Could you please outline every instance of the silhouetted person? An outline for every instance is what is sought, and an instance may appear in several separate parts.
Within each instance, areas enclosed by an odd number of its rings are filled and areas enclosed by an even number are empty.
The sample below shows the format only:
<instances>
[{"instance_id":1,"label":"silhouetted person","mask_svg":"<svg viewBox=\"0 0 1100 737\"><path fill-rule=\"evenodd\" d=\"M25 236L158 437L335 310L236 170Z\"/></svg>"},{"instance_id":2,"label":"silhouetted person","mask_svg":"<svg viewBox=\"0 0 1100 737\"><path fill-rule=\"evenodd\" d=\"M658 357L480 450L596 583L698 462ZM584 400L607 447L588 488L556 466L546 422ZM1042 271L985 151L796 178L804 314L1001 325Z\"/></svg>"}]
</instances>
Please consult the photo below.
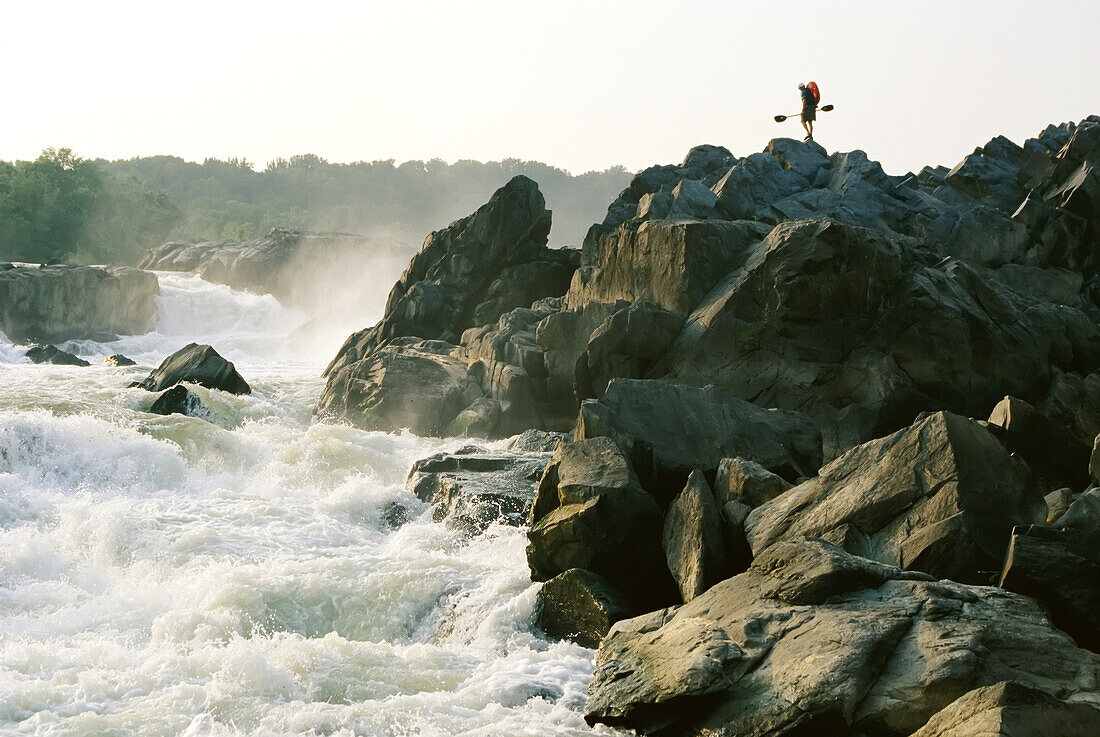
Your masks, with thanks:
<instances>
[{"instance_id":1,"label":"silhouetted person","mask_svg":"<svg viewBox=\"0 0 1100 737\"><path fill-rule=\"evenodd\" d=\"M817 105L815 97L813 93L804 83L800 83L798 87L800 91L803 107L801 115L801 122L807 134L803 140L813 140L813 123L816 118L816 109Z\"/></svg>"}]
</instances>

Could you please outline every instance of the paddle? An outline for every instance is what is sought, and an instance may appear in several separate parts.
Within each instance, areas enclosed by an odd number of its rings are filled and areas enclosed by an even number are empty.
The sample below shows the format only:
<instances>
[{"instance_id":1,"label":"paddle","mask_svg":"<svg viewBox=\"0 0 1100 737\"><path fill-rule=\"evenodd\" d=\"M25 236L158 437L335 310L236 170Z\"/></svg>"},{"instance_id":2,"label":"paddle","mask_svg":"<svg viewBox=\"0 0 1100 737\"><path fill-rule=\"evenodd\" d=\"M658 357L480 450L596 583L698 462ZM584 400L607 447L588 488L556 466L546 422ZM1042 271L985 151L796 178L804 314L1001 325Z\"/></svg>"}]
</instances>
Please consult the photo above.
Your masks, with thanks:
<instances>
[{"instance_id":1,"label":"paddle","mask_svg":"<svg viewBox=\"0 0 1100 737\"><path fill-rule=\"evenodd\" d=\"M777 122L783 122L787 119L791 117L801 116L801 112L797 114L789 115L776 115L773 119ZM832 111L835 107L831 104L829 104L816 109L820 112L827 112Z\"/></svg>"}]
</instances>

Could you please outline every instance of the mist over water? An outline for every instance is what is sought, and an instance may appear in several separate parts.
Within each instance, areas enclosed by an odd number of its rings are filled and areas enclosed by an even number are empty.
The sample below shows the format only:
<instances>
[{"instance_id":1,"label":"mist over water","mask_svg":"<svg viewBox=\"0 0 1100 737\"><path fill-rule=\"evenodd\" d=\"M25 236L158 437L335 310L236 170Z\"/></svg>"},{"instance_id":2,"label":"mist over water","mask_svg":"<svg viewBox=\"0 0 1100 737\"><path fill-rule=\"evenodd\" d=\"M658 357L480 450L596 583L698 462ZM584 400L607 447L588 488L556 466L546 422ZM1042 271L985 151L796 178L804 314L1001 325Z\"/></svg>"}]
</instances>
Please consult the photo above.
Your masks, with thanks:
<instances>
[{"instance_id":1,"label":"mist over water","mask_svg":"<svg viewBox=\"0 0 1100 737\"><path fill-rule=\"evenodd\" d=\"M522 530L497 526L472 539L432 521L429 509L403 489L412 461L465 443L312 423L311 411L324 382L318 376L332 352L303 353L287 340L309 317L270 298L235 292L188 275L161 274L160 318L155 331L106 343L74 342L61 346L94 362L89 368L29 364L8 340L0 344L0 735L590 735L580 715L595 653L570 643L549 643L530 627L537 588L528 579ZM123 388L190 341L208 342L237 366L255 392L241 398L192 386L209 410L208 419L147 414L155 394ZM136 359L140 366L121 370L97 362L115 352ZM396 503L412 520L395 529L389 521Z\"/></svg>"}]
</instances>

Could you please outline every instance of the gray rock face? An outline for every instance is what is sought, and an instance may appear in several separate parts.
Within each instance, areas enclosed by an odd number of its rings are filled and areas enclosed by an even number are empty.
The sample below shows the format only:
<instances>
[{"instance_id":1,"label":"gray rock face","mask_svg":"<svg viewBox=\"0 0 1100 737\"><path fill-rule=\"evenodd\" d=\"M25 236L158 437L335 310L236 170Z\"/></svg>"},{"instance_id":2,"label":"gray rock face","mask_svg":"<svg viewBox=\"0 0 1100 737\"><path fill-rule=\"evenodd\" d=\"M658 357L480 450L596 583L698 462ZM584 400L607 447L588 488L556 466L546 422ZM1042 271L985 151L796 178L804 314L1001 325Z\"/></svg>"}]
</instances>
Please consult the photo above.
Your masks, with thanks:
<instances>
[{"instance_id":1,"label":"gray rock face","mask_svg":"<svg viewBox=\"0 0 1100 737\"><path fill-rule=\"evenodd\" d=\"M854 448L821 469L820 475L792 489L751 512L746 522L746 535L753 552L759 554L778 541L808 536L821 537L852 553L889 564L963 582L990 583L990 573L999 570L1014 525L1043 523L1047 514L1044 501L1034 489L1026 463L1008 454L990 433L974 421L948 413L935 413L892 435Z\"/></svg>"},{"instance_id":2,"label":"gray rock face","mask_svg":"<svg viewBox=\"0 0 1100 737\"><path fill-rule=\"evenodd\" d=\"M623 595L600 576L590 571L575 568L566 571L547 582L539 591L535 624L553 639L570 639L585 647L596 648L613 624L636 613Z\"/></svg>"},{"instance_id":3,"label":"gray rock face","mask_svg":"<svg viewBox=\"0 0 1100 737\"><path fill-rule=\"evenodd\" d=\"M251 389L245 380L236 370L233 364L223 358L210 346L191 343L168 357L142 381L133 383L130 387L137 387L153 392L159 392L182 382L190 382L212 389L222 390L234 394L251 394Z\"/></svg>"},{"instance_id":4,"label":"gray rock face","mask_svg":"<svg viewBox=\"0 0 1100 737\"><path fill-rule=\"evenodd\" d=\"M21 266L0 270L0 331L14 342L40 341L51 342L85 339L103 341L116 339L120 335L144 334L152 328L157 313L156 298L160 290L154 274L126 267L58 266L37 267Z\"/></svg>"},{"instance_id":5,"label":"gray rock face","mask_svg":"<svg viewBox=\"0 0 1100 737\"><path fill-rule=\"evenodd\" d=\"M713 387L700 389L657 381L614 379L600 400L587 400L582 405L576 431L577 438L611 437L623 448L646 488L667 499L681 490L691 470L699 468L712 477L723 458L737 456L753 460L791 479L815 473L821 459L820 435L815 425L798 412L766 409L733 397Z\"/></svg>"},{"instance_id":6,"label":"gray rock face","mask_svg":"<svg viewBox=\"0 0 1100 737\"><path fill-rule=\"evenodd\" d=\"M759 464L743 458L728 458L721 461L716 474L715 491L717 502L721 506L731 501L737 501L751 508L759 506L777 497L791 488L791 484L779 476L769 471Z\"/></svg>"},{"instance_id":7,"label":"gray rock face","mask_svg":"<svg viewBox=\"0 0 1100 737\"><path fill-rule=\"evenodd\" d=\"M1098 435L1094 442L1089 461L1089 475L1093 484L1100 484L1100 435Z\"/></svg>"},{"instance_id":8,"label":"gray rock face","mask_svg":"<svg viewBox=\"0 0 1100 737\"><path fill-rule=\"evenodd\" d=\"M572 402L549 391L543 358L534 340L535 325L558 307L536 301L563 294L579 261L579 252L545 247L551 219L542 195L533 181L521 176L514 178L473 214L430 235L390 294L383 319L375 326L351 335L325 371L328 381L317 411L322 418L347 420L367 429L394 429L391 418L400 414L400 427L436 434L478 433L505 437L531 427L558 429ZM446 386L437 392L429 386L439 379ZM461 406L451 406L461 397Z\"/></svg>"},{"instance_id":9,"label":"gray rock face","mask_svg":"<svg viewBox=\"0 0 1100 737\"><path fill-rule=\"evenodd\" d=\"M1058 735L1062 737L1092 737L1100 723L1100 710L1088 703L1070 703L1057 698L1042 690L1009 681L1003 681L996 684L977 689L960 697L935 715L920 729L913 733L912 737L1009 737L1029 735Z\"/></svg>"},{"instance_id":10,"label":"gray rock face","mask_svg":"<svg viewBox=\"0 0 1100 737\"><path fill-rule=\"evenodd\" d=\"M1089 447L1078 441L1067 428L1058 425L1045 416L1030 404L1014 397L1005 397L994 408L988 419L989 424L998 431L1003 443L1008 450L1022 456L1036 474L1048 478L1047 487L1054 489L1066 484L1077 487L1086 485L1089 454Z\"/></svg>"},{"instance_id":11,"label":"gray rock face","mask_svg":"<svg viewBox=\"0 0 1100 737\"><path fill-rule=\"evenodd\" d=\"M591 334L584 352L577 360L575 372L575 389L578 400L602 397L609 382L614 378L643 378L668 348L683 326L683 319L674 313L643 303L617 311L600 324Z\"/></svg>"},{"instance_id":12,"label":"gray rock face","mask_svg":"<svg viewBox=\"0 0 1100 737\"><path fill-rule=\"evenodd\" d=\"M442 453L417 461L410 471L405 487L423 501L433 505L433 516L438 521L447 521L480 532L494 522L516 526L525 524L547 458L546 454L528 455L482 452L475 448L467 448L454 453Z\"/></svg>"},{"instance_id":13,"label":"gray rock face","mask_svg":"<svg viewBox=\"0 0 1100 737\"><path fill-rule=\"evenodd\" d=\"M873 231L845 226L833 221L804 221L777 226L741 268L733 270L696 308L682 334L648 375L684 384L714 384L737 396L768 406L797 409L813 415L825 428L826 457L908 423L918 411L948 408L971 416L983 414L1007 391L1026 398L1051 377L1054 365L1095 365L1098 335L1095 323L1078 311L1030 302L958 260L923 264L919 252L894 245Z\"/></svg>"},{"instance_id":14,"label":"gray rock face","mask_svg":"<svg viewBox=\"0 0 1100 737\"><path fill-rule=\"evenodd\" d=\"M1034 525L1016 528L1013 532L999 584L1004 589L1031 596L1047 607L1056 626L1073 636L1079 645L1094 651L1100 651L1100 549L1097 545L1097 536L1086 531L1072 528L1054 529Z\"/></svg>"},{"instance_id":15,"label":"gray rock face","mask_svg":"<svg viewBox=\"0 0 1100 737\"><path fill-rule=\"evenodd\" d=\"M82 367L90 366L89 362L70 353L63 351L52 345L35 345L26 352L26 357L36 364L45 363L49 363L57 365L68 365Z\"/></svg>"},{"instance_id":16,"label":"gray rock face","mask_svg":"<svg viewBox=\"0 0 1100 737\"><path fill-rule=\"evenodd\" d=\"M466 362L456 356L457 347L442 341L411 341L393 343L373 352L350 368L332 373L319 401L317 412L322 419L347 419L364 428L395 432L406 429L423 436L443 435L462 411L484 395L469 375Z\"/></svg>"},{"instance_id":17,"label":"gray rock face","mask_svg":"<svg viewBox=\"0 0 1100 737\"><path fill-rule=\"evenodd\" d=\"M711 490L702 474L693 470L683 491L670 504L665 514L662 542L667 558L669 569L677 582L683 601L688 602L728 575L729 571L722 517Z\"/></svg>"},{"instance_id":18,"label":"gray rock face","mask_svg":"<svg viewBox=\"0 0 1100 737\"><path fill-rule=\"evenodd\" d=\"M978 687L1009 679L1035 689L1056 691L1063 699L1100 705L1095 683L1100 656L1077 648L1069 637L1051 628L1040 607L1027 598L991 588L939 581L847 554L820 540L782 541L759 555L748 571L716 585L687 604L617 623L601 644L586 710L586 720L671 736L752 737L818 734L910 734L956 699Z\"/></svg>"},{"instance_id":19,"label":"gray rock face","mask_svg":"<svg viewBox=\"0 0 1100 737\"><path fill-rule=\"evenodd\" d=\"M527 558L535 581L546 581L572 568L579 568L599 574L613 586L622 591L639 611L667 604L677 599L661 545L661 513L656 501L641 486L619 448L606 437L561 444L544 473L532 511L532 526L528 533Z\"/></svg>"}]
</instances>

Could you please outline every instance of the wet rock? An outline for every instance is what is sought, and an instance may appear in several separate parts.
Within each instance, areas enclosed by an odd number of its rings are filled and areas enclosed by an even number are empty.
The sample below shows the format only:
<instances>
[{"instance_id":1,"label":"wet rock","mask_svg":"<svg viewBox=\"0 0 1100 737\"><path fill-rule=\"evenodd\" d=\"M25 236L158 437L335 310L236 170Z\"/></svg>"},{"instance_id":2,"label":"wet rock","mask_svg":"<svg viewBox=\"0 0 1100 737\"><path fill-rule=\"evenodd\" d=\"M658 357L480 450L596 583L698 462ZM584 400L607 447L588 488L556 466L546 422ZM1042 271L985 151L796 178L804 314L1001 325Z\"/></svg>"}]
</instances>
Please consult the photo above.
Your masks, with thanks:
<instances>
[{"instance_id":1,"label":"wet rock","mask_svg":"<svg viewBox=\"0 0 1100 737\"><path fill-rule=\"evenodd\" d=\"M980 686L1010 679L1034 689L1056 687L1065 699L1100 704L1094 679L1100 656L1078 648L1067 635L1051 628L1041 608L1030 599L991 588L941 581L853 556L819 540L784 541L761 553L746 572L720 583L683 606L618 622L601 644L586 708L586 720L661 735L710 735L714 737L776 737L812 734L910 734L959 697Z\"/></svg>"},{"instance_id":2,"label":"wet rock","mask_svg":"<svg viewBox=\"0 0 1100 737\"><path fill-rule=\"evenodd\" d=\"M701 389L648 380L613 379L601 400L587 400L582 405L576 431L577 438L611 437L623 448L646 488L667 500L682 489L690 472L697 467L712 479L721 459L736 456L756 461L785 477L792 479L814 473L821 460L820 432L809 419L797 412L766 409L731 396L713 387Z\"/></svg>"},{"instance_id":3,"label":"wet rock","mask_svg":"<svg viewBox=\"0 0 1100 737\"><path fill-rule=\"evenodd\" d=\"M751 509L772 500L791 488L791 484L781 477L769 471L758 463L742 458L728 458L722 460L717 471L715 485L716 498L720 506L732 501L738 501Z\"/></svg>"},{"instance_id":4,"label":"wet rock","mask_svg":"<svg viewBox=\"0 0 1100 737\"><path fill-rule=\"evenodd\" d=\"M104 359L103 363L117 367L122 367L135 366L136 362L129 358L121 354L114 354Z\"/></svg>"},{"instance_id":5,"label":"wet rock","mask_svg":"<svg viewBox=\"0 0 1100 737\"><path fill-rule=\"evenodd\" d=\"M520 455L509 453L482 452L474 447L453 453L440 453L414 463L405 487L423 501L433 505L433 516L436 521L447 521L480 532L493 523L519 526L526 522L539 479L547 462L546 455Z\"/></svg>"},{"instance_id":6,"label":"wet rock","mask_svg":"<svg viewBox=\"0 0 1100 737\"><path fill-rule=\"evenodd\" d=\"M561 573L544 584L538 595L535 624L551 638L572 640L585 647L596 648L614 623L637 613L631 606L624 595L600 576L590 571L574 568Z\"/></svg>"},{"instance_id":7,"label":"wet rock","mask_svg":"<svg viewBox=\"0 0 1100 737\"><path fill-rule=\"evenodd\" d=\"M1088 703L1072 703L1059 699L1042 689L1030 687L1011 681L1002 682L976 689L960 697L935 715L911 737L1007 737L1031 735L1058 735L1062 737L1091 737L1100 723L1100 710Z\"/></svg>"},{"instance_id":8,"label":"wet rock","mask_svg":"<svg viewBox=\"0 0 1100 737\"><path fill-rule=\"evenodd\" d=\"M662 542L666 555L669 569L677 582L683 601L689 601L729 575L730 569L726 548L726 536L723 530L723 520L713 494L700 471L692 471L684 489L670 504L665 514Z\"/></svg>"},{"instance_id":9,"label":"wet rock","mask_svg":"<svg viewBox=\"0 0 1100 737\"><path fill-rule=\"evenodd\" d=\"M766 504L753 510L746 522L747 539L757 555L776 542L807 536L821 537L853 553L885 563L967 583L990 583L991 573L999 570L1014 525L1043 523L1047 512L1042 497L1034 491L1027 465L1017 457L1009 455L986 429L972 420L943 412L929 415L908 428L850 450L820 470L820 475L795 487Z\"/></svg>"},{"instance_id":10,"label":"wet rock","mask_svg":"<svg viewBox=\"0 0 1100 737\"><path fill-rule=\"evenodd\" d=\"M153 392L158 392L182 382L190 382L212 389L222 390L234 394L250 394L251 390L248 384L236 370L233 364L221 357L212 346L192 343L177 351L167 358L143 380L129 385Z\"/></svg>"},{"instance_id":11,"label":"wet rock","mask_svg":"<svg viewBox=\"0 0 1100 737\"><path fill-rule=\"evenodd\" d=\"M507 448L512 451L518 453L554 453L561 442L570 438L570 434L562 432L550 432L532 429L525 431L516 437Z\"/></svg>"},{"instance_id":12,"label":"wet rock","mask_svg":"<svg viewBox=\"0 0 1100 737\"><path fill-rule=\"evenodd\" d=\"M34 345L25 353L26 357L36 364L45 363L49 363L59 365L67 365L83 367L90 366L89 362L70 353L63 351L52 345Z\"/></svg>"},{"instance_id":13,"label":"wet rock","mask_svg":"<svg viewBox=\"0 0 1100 737\"><path fill-rule=\"evenodd\" d=\"M148 272L126 267L56 266L17 266L0 271L0 331L17 344L30 341L57 342L80 339L103 341L115 340L120 335L146 334L153 325L157 312L155 297L160 293L156 276Z\"/></svg>"},{"instance_id":14,"label":"wet rock","mask_svg":"<svg viewBox=\"0 0 1100 737\"><path fill-rule=\"evenodd\" d=\"M205 409L199 397L181 385L176 385L161 394L151 406L149 412L155 414L163 415L180 414L190 416L200 416Z\"/></svg>"},{"instance_id":15,"label":"wet rock","mask_svg":"<svg viewBox=\"0 0 1100 737\"><path fill-rule=\"evenodd\" d=\"M999 584L1002 588L1030 596L1047 607L1056 626L1073 636L1079 645L1094 651L1100 651L1100 550L1097 546L1097 537L1086 531L1069 527L1057 529L1034 525L1014 528Z\"/></svg>"}]
</instances>

